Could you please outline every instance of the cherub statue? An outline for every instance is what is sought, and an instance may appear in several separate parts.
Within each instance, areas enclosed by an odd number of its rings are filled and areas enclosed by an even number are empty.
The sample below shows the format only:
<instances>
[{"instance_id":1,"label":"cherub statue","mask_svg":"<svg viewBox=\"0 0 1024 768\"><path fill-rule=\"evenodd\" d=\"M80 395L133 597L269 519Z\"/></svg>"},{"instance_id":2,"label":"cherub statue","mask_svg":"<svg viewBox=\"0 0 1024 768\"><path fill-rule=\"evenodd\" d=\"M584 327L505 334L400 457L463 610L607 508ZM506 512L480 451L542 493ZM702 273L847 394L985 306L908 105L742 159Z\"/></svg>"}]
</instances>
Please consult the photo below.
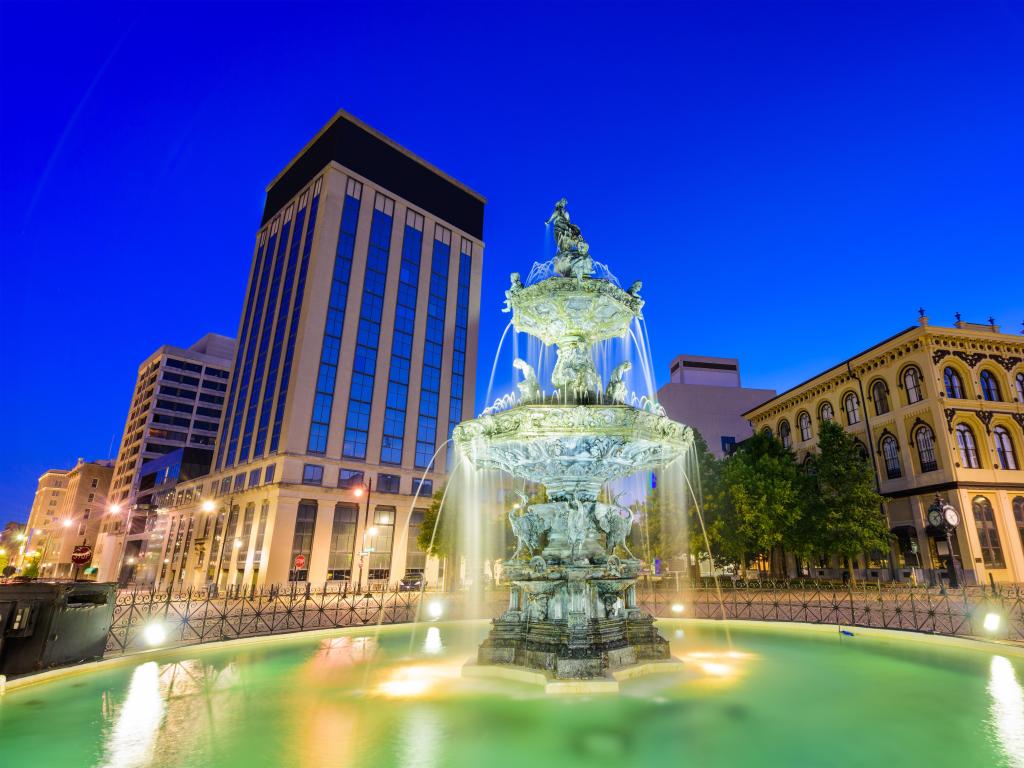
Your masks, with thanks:
<instances>
[{"instance_id":1,"label":"cherub statue","mask_svg":"<svg viewBox=\"0 0 1024 768\"><path fill-rule=\"evenodd\" d=\"M512 272L510 277L511 279L511 284L509 289L505 291L505 304L502 310L503 313L511 312L512 308L512 299L515 294L523 288L523 284L520 277L520 273L516 272Z\"/></svg>"},{"instance_id":2,"label":"cherub statue","mask_svg":"<svg viewBox=\"0 0 1024 768\"><path fill-rule=\"evenodd\" d=\"M642 281L636 280L630 287L627 292L630 295L636 298L640 298L640 291L642 287Z\"/></svg>"},{"instance_id":3,"label":"cherub statue","mask_svg":"<svg viewBox=\"0 0 1024 768\"><path fill-rule=\"evenodd\" d=\"M563 276L574 277L581 281L583 277L592 275L594 271L593 262L589 254L589 245L583 238L579 227L571 223L567 208L567 200L563 198L556 203L554 212L546 223L553 226L557 249L553 267Z\"/></svg>"},{"instance_id":4,"label":"cherub statue","mask_svg":"<svg viewBox=\"0 0 1024 768\"><path fill-rule=\"evenodd\" d=\"M634 557L626 543L630 533L634 516L632 511L627 508L620 507L617 503L613 505L603 504L596 504L595 515L599 528L606 534L606 550L608 554L613 554L617 546L621 546L630 558Z\"/></svg>"},{"instance_id":5,"label":"cherub statue","mask_svg":"<svg viewBox=\"0 0 1024 768\"><path fill-rule=\"evenodd\" d=\"M542 399L542 392L533 367L528 363L520 358L516 358L513 362L513 367L522 372L523 376L523 381L516 383L520 393L520 399L522 403L535 402Z\"/></svg>"},{"instance_id":6,"label":"cherub statue","mask_svg":"<svg viewBox=\"0 0 1024 768\"><path fill-rule=\"evenodd\" d=\"M623 375L632 368L630 361L624 361L613 370L606 387L605 394L605 400L614 403L625 403L628 393L628 389L623 379Z\"/></svg>"}]
</instances>

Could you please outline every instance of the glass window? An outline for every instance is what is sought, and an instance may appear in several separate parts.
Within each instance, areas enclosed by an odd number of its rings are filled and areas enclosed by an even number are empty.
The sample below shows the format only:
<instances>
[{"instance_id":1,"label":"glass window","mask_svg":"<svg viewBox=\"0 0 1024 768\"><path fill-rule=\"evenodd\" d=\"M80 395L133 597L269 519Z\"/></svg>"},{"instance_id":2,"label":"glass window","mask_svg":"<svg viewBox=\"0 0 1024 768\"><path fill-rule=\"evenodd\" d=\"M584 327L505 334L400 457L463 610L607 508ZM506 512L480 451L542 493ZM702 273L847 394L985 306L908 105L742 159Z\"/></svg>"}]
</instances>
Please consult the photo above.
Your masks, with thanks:
<instances>
[{"instance_id":1,"label":"glass window","mask_svg":"<svg viewBox=\"0 0 1024 768\"><path fill-rule=\"evenodd\" d=\"M989 500L982 496L976 496L972 504L984 565L989 568L1004 568L1005 566L999 535L992 506Z\"/></svg>"},{"instance_id":2,"label":"glass window","mask_svg":"<svg viewBox=\"0 0 1024 768\"><path fill-rule=\"evenodd\" d=\"M303 470L303 483L313 485L322 485L323 477L323 466L315 464L305 464Z\"/></svg>"},{"instance_id":3,"label":"glass window","mask_svg":"<svg viewBox=\"0 0 1024 768\"><path fill-rule=\"evenodd\" d=\"M240 473L235 476L233 486L234 491L241 491L244 487L245 479L246 477L245 473Z\"/></svg>"},{"instance_id":4,"label":"glass window","mask_svg":"<svg viewBox=\"0 0 1024 768\"><path fill-rule=\"evenodd\" d=\"M822 421L830 421L834 419L834 412L831 403L825 401L820 408L820 417Z\"/></svg>"},{"instance_id":5,"label":"glass window","mask_svg":"<svg viewBox=\"0 0 1024 768\"><path fill-rule=\"evenodd\" d=\"M221 495L225 494L229 492L231 488L231 477L226 477L221 480L220 489L220 493Z\"/></svg>"},{"instance_id":6,"label":"glass window","mask_svg":"<svg viewBox=\"0 0 1024 768\"><path fill-rule=\"evenodd\" d=\"M471 273L473 253L473 243L466 238L462 238L461 243L457 284L455 316L455 331L453 341L452 372L449 405L449 419L447 437L450 438L455 427L462 419L467 336ZM449 449L447 461L449 468L455 452Z\"/></svg>"},{"instance_id":7,"label":"glass window","mask_svg":"<svg viewBox=\"0 0 1024 768\"><path fill-rule=\"evenodd\" d=\"M887 389L883 381L876 381L872 387L872 397L877 415L882 415L888 413L890 409L888 399Z\"/></svg>"},{"instance_id":8,"label":"glass window","mask_svg":"<svg viewBox=\"0 0 1024 768\"><path fill-rule=\"evenodd\" d=\"M911 367L906 370L904 374L904 384L907 395L908 403L912 404L918 402L923 399L923 395L921 387L921 378L920 373L917 368Z\"/></svg>"},{"instance_id":9,"label":"glass window","mask_svg":"<svg viewBox=\"0 0 1024 768\"><path fill-rule=\"evenodd\" d=\"M858 423L860 420L859 405L859 401L856 395L850 392L844 399L844 406L848 424L851 425Z\"/></svg>"},{"instance_id":10,"label":"glass window","mask_svg":"<svg viewBox=\"0 0 1024 768\"><path fill-rule=\"evenodd\" d=\"M258 569L261 562L267 522L269 509L269 502L262 502L254 549L253 560L254 566Z\"/></svg>"},{"instance_id":11,"label":"glass window","mask_svg":"<svg viewBox=\"0 0 1024 768\"><path fill-rule=\"evenodd\" d=\"M261 470L257 468L249 472L248 487L251 488L258 486L259 484L261 474Z\"/></svg>"},{"instance_id":12,"label":"glass window","mask_svg":"<svg viewBox=\"0 0 1024 768\"><path fill-rule=\"evenodd\" d=\"M1012 507L1015 521L1022 546L1024 548L1024 496L1015 496L1012 502Z\"/></svg>"},{"instance_id":13,"label":"glass window","mask_svg":"<svg viewBox=\"0 0 1024 768\"><path fill-rule=\"evenodd\" d=\"M809 414L803 411L798 418L798 422L802 441L806 441L810 440L812 436L811 431L811 420Z\"/></svg>"},{"instance_id":14,"label":"glass window","mask_svg":"<svg viewBox=\"0 0 1024 768\"><path fill-rule=\"evenodd\" d=\"M351 578L356 531L358 516L358 507L352 504L338 503L335 507L328 563L327 580L347 580Z\"/></svg>"},{"instance_id":15,"label":"glass window","mask_svg":"<svg viewBox=\"0 0 1024 768\"><path fill-rule=\"evenodd\" d=\"M423 361L414 463L417 468L428 468L434 456L437 440L437 406L439 399L449 272L449 263L451 252L451 232L440 225L435 225L426 325L423 349Z\"/></svg>"},{"instance_id":16,"label":"glass window","mask_svg":"<svg viewBox=\"0 0 1024 768\"><path fill-rule=\"evenodd\" d=\"M1012 439L1007 429L1001 426L997 426L994 430L993 434L999 465L1002 469L1009 470L1017 470L1018 464L1015 449Z\"/></svg>"},{"instance_id":17,"label":"glass window","mask_svg":"<svg viewBox=\"0 0 1024 768\"><path fill-rule=\"evenodd\" d=\"M915 440L922 472L927 472L934 471L938 469L935 452L934 441L934 436L930 427L926 426L922 426L915 432Z\"/></svg>"},{"instance_id":18,"label":"glass window","mask_svg":"<svg viewBox=\"0 0 1024 768\"><path fill-rule=\"evenodd\" d=\"M1017 393L1017 398L1018 402L1024 403L1024 372L1020 373L1017 373L1015 377L1015 382Z\"/></svg>"},{"instance_id":19,"label":"glass window","mask_svg":"<svg viewBox=\"0 0 1024 768\"><path fill-rule=\"evenodd\" d=\"M396 512L395 507L378 505L374 511L372 527L367 531L367 547L370 552L368 568L368 578L372 581L387 580L390 575L390 568Z\"/></svg>"},{"instance_id":20,"label":"glass window","mask_svg":"<svg viewBox=\"0 0 1024 768\"><path fill-rule=\"evenodd\" d=\"M890 479L895 479L901 477L901 471L898 444L896 439L890 435L883 438L882 443L882 450L885 462L887 477Z\"/></svg>"},{"instance_id":21,"label":"glass window","mask_svg":"<svg viewBox=\"0 0 1024 768\"><path fill-rule=\"evenodd\" d=\"M982 370L980 377L980 381L983 398L988 401L1001 401L1001 395L997 380L994 374L987 370Z\"/></svg>"},{"instance_id":22,"label":"glass window","mask_svg":"<svg viewBox=\"0 0 1024 768\"><path fill-rule=\"evenodd\" d=\"M411 512L408 530L406 556L406 574L423 574L426 562L426 555L419 545L418 538L425 516L426 509L415 509Z\"/></svg>"},{"instance_id":23,"label":"glass window","mask_svg":"<svg viewBox=\"0 0 1024 768\"><path fill-rule=\"evenodd\" d=\"M315 531L317 512L317 502L312 500L301 500L298 506L293 538L293 543L289 565L289 581L307 581L310 565L311 549ZM301 555L303 559L301 568L296 568L296 559Z\"/></svg>"},{"instance_id":24,"label":"glass window","mask_svg":"<svg viewBox=\"0 0 1024 768\"><path fill-rule=\"evenodd\" d=\"M348 489L365 486L364 471L342 468L339 470L338 487Z\"/></svg>"},{"instance_id":25,"label":"glass window","mask_svg":"<svg viewBox=\"0 0 1024 768\"><path fill-rule=\"evenodd\" d=\"M379 474L377 485L378 490L385 493L400 493L400 476L389 474Z\"/></svg>"},{"instance_id":26,"label":"glass window","mask_svg":"<svg viewBox=\"0 0 1024 768\"><path fill-rule=\"evenodd\" d=\"M342 451L342 456L365 460L369 431L369 422L376 369L376 364L392 230L394 201L377 192L375 200L368 247L359 321L357 328L355 356Z\"/></svg>"},{"instance_id":27,"label":"glass window","mask_svg":"<svg viewBox=\"0 0 1024 768\"><path fill-rule=\"evenodd\" d=\"M958 373L952 367L947 367L944 371L944 384L947 397L951 398L960 399L964 399L964 393L962 381Z\"/></svg>"},{"instance_id":28,"label":"glass window","mask_svg":"<svg viewBox=\"0 0 1024 768\"><path fill-rule=\"evenodd\" d=\"M327 449L327 441L333 403L339 353L345 318L345 312L352 266L362 187L359 183L349 179L341 217L322 345L307 451L314 454L324 454Z\"/></svg>"},{"instance_id":29,"label":"glass window","mask_svg":"<svg viewBox=\"0 0 1024 768\"><path fill-rule=\"evenodd\" d=\"M782 421L780 424L778 429L779 433L779 438L785 448L789 449L791 447L792 443L790 427L787 421Z\"/></svg>"},{"instance_id":30,"label":"glass window","mask_svg":"<svg viewBox=\"0 0 1024 768\"><path fill-rule=\"evenodd\" d=\"M975 438L971 429L966 424L960 424L956 428L957 443L962 467L968 468L980 468L980 463Z\"/></svg>"},{"instance_id":31,"label":"glass window","mask_svg":"<svg viewBox=\"0 0 1024 768\"><path fill-rule=\"evenodd\" d=\"M433 493L432 480L426 479L414 478L412 482L412 491L414 495L418 494L420 498L431 498Z\"/></svg>"},{"instance_id":32,"label":"glass window","mask_svg":"<svg viewBox=\"0 0 1024 768\"><path fill-rule=\"evenodd\" d=\"M274 481L276 466L275 464L270 464L265 468L264 473L264 484L268 484Z\"/></svg>"}]
</instances>

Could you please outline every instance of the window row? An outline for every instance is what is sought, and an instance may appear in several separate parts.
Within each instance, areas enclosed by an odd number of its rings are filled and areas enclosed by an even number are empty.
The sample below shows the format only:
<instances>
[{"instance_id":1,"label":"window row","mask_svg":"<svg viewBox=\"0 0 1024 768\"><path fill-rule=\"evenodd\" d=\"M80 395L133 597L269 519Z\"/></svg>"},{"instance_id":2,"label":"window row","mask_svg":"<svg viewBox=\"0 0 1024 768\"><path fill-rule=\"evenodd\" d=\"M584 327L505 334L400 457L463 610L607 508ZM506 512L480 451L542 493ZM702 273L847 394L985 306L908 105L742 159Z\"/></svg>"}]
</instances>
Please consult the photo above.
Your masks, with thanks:
<instances>
[{"instance_id":1,"label":"window row","mask_svg":"<svg viewBox=\"0 0 1024 768\"><path fill-rule=\"evenodd\" d=\"M994 510L989 499L983 496L976 496L972 502L972 510L981 549L982 561L987 568L1001 569L1006 567L1006 561ZM1024 545L1024 496L1018 495L1013 498L1012 503L1014 522L1020 542Z\"/></svg>"},{"instance_id":2,"label":"window row","mask_svg":"<svg viewBox=\"0 0 1024 768\"><path fill-rule=\"evenodd\" d=\"M379 473L376 478L376 485L372 484L372 479L361 470L341 468L338 473L337 488L357 490L357 495L362 495L364 491L398 494L402 493L401 488L401 476L387 473ZM324 467L318 464L306 463L303 468L302 484L324 486ZM414 495L418 494L424 498L430 498L433 494L432 480L415 477L411 479L409 494Z\"/></svg>"},{"instance_id":3,"label":"window row","mask_svg":"<svg viewBox=\"0 0 1024 768\"><path fill-rule=\"evenodd\" d=\"M980 398L992 402L1000 402L1005 400L1003 390L999 381L1002 375L998 370L985 368L981 371L978 381ZM943 383L946 397L952 399L966 399L968 395L961 375L953 366L947 366L943 373ZM1024 403L1024 371L1014 373L1010 382L1013 388L1013 397L1017 402Z\"/></svg>"}]
</instances>

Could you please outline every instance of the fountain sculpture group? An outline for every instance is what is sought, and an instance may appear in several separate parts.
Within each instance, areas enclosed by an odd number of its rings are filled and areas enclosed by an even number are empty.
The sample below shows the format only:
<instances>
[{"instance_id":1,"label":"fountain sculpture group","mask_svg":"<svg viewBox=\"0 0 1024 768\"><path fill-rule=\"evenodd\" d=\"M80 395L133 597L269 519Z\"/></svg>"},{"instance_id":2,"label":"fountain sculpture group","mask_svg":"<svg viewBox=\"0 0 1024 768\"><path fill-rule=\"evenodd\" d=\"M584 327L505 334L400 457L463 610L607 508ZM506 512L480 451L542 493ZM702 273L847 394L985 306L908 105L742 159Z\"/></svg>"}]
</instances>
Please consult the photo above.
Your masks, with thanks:
<instances>
[{"instance_id":1,"label":"fountain sculpture group","mask_svg":"<svg viewBox=\"0 0 1024 768\"><path fill-rule=\"evenodd\" d=\"M554 390L546 394L531 364L519 358L513 363L523 376L514 406L461 423L453 435L464 456L476 469L497 469L546 489L547 502L530 504L524 493L508 515L518 547L503 569L510 584L510 603L478 651L478 663L535 669L562 680L603 678L618 669L669 658L669 645L653 626L653 619L638 607L635 586L641 563L628 549L633 513L601 490L610 482L646 470L659 470L679 458L692 446L692 430L667 418L660 408L637 408L627 402L629 391L623 378L631 364L623 360L603 384L592 357L593 346L625 336L644 305L638 281L627 292L608 279L594 277L595 266L578 226L571 223L563 198L550 219L557 245L552 276L526 286L514 272L505 302L515 328L558 348L550 383Z\"/></svg>"}]
</instances>

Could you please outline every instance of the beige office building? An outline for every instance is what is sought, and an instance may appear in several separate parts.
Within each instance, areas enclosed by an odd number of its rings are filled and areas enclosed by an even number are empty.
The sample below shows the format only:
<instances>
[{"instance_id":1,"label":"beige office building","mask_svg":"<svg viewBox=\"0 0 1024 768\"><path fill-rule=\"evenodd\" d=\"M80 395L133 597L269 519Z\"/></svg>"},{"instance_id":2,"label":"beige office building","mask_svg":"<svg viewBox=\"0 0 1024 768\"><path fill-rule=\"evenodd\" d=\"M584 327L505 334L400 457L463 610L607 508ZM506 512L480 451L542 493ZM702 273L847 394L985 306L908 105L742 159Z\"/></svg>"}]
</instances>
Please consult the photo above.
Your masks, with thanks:
<instances>
[{"instance_id":1,"label":"beige office building","mask_svg":"<svg viewBox=\"0 0 1024 768\"><path fill-rule=\"evenodd\" d=\"M29 523L29 536L25 550L39 554L39 575L43 578L71 578L76 572L70 558L74 547L80 545L94 546L109 502L108 493L113 474L113 461L89 461L80 458L72 470L50 470L41 477Z\"/></svg>"},{"instance_id":2,"label":"beige office building","mask_svg":"<svg viewBox=\"0 0 1024 768\"><path fill-rule=\"evenodd\" d=\"M256 586L294 582L395 585L406 574L424 574L429 582L439 578L436 563L429 564L414 542L423 513L446 478L447 441L455 424L473 414L482 252L484 198L344 112L339 112L270 184L254 252L238 335L239 341L211 476L178 486L161 504L170 520L159 586Z\"/></svg>"},{"instance_id":3,"label":"beige office building","mask_svg":"<svg viewBox=\"0 0 1024 768\"><path fill-rule=\"evenodd\" d=\"M1024 582L1024 388L1024 337L999 332L998 325L957 322L953 328L930 326L926 319L745 413L756 430L769 430L802 460L815 451L819 423L825 419L839 422L861 444L866 458L872 462L894 536L892 552L866 553L851 565L861 578L908 579L916 567L932 579L940 573L948 555L944 533L928 524L927 510L937 494L960 512L961 521L954 536L954 547L967 583ZM837 562L812 562L812 575L835 576Z\"/></svg>"},{"instance_id":4,"label":"beige office building","mask_svg":"<svg viewBox=\"0 0 1024 768\"><path fill-rule=\"evenodd\" d=\"M739 359L688 355L680 355L670 363L670 381L658 389L658 400L670 418L693 428L699 432L714 455L721 458L731 453L735 445L754 434L749 422L743 415L746 411L772 397L776 394L775 390L746 388L741 385Z\"/></svg>"}]
</instances>

